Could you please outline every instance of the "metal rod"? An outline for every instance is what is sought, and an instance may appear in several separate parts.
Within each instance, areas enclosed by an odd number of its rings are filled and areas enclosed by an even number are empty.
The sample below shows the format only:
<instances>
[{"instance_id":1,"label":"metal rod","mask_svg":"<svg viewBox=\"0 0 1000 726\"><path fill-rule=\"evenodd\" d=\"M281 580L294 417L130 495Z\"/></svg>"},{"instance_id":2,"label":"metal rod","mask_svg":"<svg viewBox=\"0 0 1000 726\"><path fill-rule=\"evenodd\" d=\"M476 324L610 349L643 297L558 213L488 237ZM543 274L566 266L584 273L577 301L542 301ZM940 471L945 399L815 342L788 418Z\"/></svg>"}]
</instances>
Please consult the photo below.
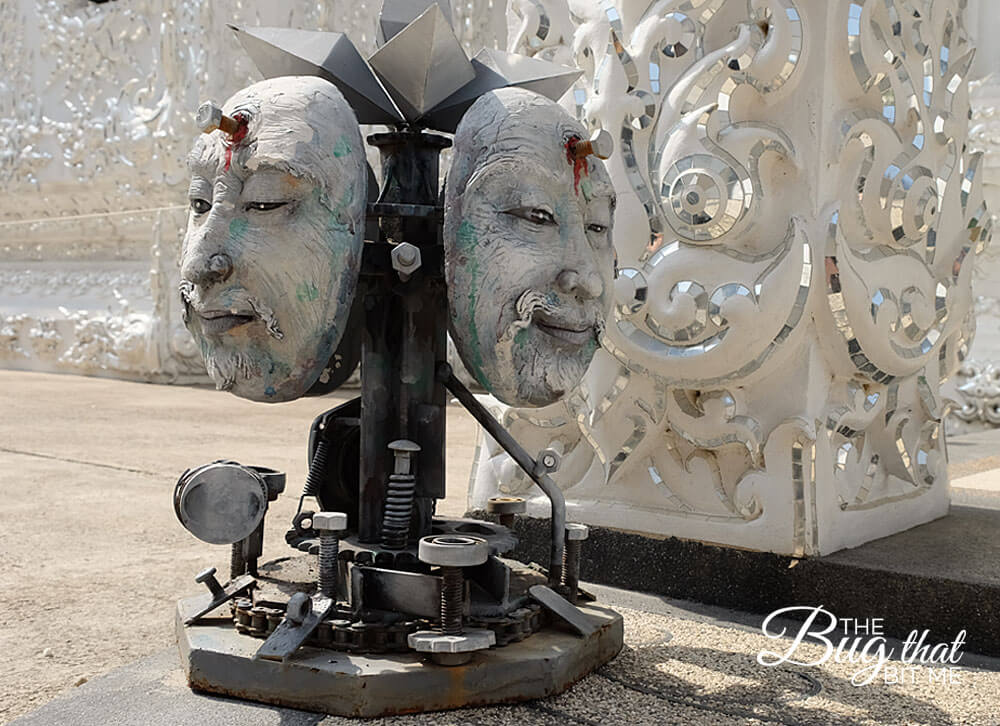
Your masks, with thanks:
<instances>
[{"instance_id":1,"label":"metal rod","mask_svg":"<svg viewBox=\"0 0 1000 726\"><path fill-rule=\"evenodd\" d=\"M542 490L551 502L551 530L549 577L550 585L557 586L561 584L566 518L565 499L561 490L548 475L510 434L454 375L450 364L442 361L436 365L436 378L449 390L477 421L502 447Z\"/></svg>"}]
</instances>

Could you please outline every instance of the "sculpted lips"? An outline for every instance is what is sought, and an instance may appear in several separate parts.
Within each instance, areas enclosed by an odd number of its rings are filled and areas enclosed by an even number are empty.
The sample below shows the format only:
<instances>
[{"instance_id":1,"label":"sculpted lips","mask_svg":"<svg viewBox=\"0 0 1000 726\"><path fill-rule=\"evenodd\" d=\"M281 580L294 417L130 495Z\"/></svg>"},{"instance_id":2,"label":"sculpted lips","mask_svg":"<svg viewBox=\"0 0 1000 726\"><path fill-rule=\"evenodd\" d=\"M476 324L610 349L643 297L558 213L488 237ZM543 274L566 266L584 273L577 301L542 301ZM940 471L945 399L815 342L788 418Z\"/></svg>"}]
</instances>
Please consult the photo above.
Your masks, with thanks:
<instances>
[{"instance_id":1,"label":"sculpted lips","mask_svg":"<svg viewBox=\"0 0 1000 726\"><path fill-rule=\"evenodd\" d=\"M252 322L257 317L252 313L239 313L227 310L203 310L197 312L203 332L208 335L220 335L236 327Z\"/></svg>"},{"instance_id":2,"label":"sculpted lips","mask_svg":"<svg viewBox=\"0 0 1000 726\"><path fill-rule=\"evenodd\" d=\"M537 311L533 317L533 321L539 329L561 342L575 346L579 346L594 338L595 334L594 326L592 322L573 321L559 316L555 316L542 311Z\"/></svg>"}]
</instances>

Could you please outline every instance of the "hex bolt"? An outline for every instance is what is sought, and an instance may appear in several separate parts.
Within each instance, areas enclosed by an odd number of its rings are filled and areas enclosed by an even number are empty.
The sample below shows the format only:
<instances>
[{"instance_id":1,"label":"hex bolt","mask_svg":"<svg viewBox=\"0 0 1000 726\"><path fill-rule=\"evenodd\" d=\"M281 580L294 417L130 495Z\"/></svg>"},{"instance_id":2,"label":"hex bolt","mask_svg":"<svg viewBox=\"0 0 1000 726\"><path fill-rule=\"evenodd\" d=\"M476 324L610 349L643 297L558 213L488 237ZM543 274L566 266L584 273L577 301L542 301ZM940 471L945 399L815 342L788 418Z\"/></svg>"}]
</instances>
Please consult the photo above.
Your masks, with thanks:
<instances>
[{"instance_id":1,"label":"hex bolt","mask_svg":"<svg viewBox=\"0 0 1000 726\"><path fill-rule=\"evenodd\" d=\"M444 635L461 635L465 588L462 568L483 564L489 556L489 544L481 538L462 535L438 535L421 538L418 547L419 560L428 564L439 566L442 579L442 586L440 606L440 629Z\"/></svg>"},{"instance_id":2,"label":"hex bolt","mask_svg":"<svg viewBox=\"0 0 1000 726\"><path fill-rule=\"evenodd\" d=\"M508 528L512 528L517 514L523 514L526 510L526 503L524 499L520 497L492 497L487 502L487 512L498 515L499 521L501 525Z\"/></svg>"},{"instance_id":3,"label":"hex bolt","mask_svg":"<svg viewBox=\"0 0 1000 726\"><path fill-rule=\"evenodd\" d=\"M563 583L568 591L570 602L575 604L578 599L580 565L583 542L589 537L589 529L586 525L575 523L566 523L566 538L564 552Z\"/></svg>"},{"instance_id":4,"label":"hex bolt","mask_svg":"<svg viewBox=\"0 0 1000 726\"><path fill-rule=\"evenodd\" d=\"M397 273L401 281L406 282L414 272L421 267L422 263L420 249L411 243L405 242L401 242L393 247L390 254L392 266Z\"/></svg>"},{"instance_id":5,"label":"hex bolt","mask_svg":"<svg viewBox=\"0 0 1000 726\"><path fill-rule=\"evenodd\" d=\"M339 566L338 562L339 550L339 533L345 530L347 526L347 514L340 512L316 512L312 518L312 526L320 535L319 568L318 582L320 593L325 597L336 599L338 587Z\"/></svg>"},{"instance_id":6,"label":"hex bolt","mask_svg":"<svg viewBox=\"0 0 1000 726\"><path fill-rule=\"evenodd\" d=\"M199 573L195 578L196 582L206 584L213 597L213 600L225 597L225 593L224 588L220 585L215 576L217 570L214 566Z\"/></svg>"},{"instance_id":7,"label":"hex bolt","mask_svg":"<svg viewBox=\"0 0 1000 726\"><path fill-rule=\"evenodd\" d=\"M211 133L220 128L224 133L232 135L238 131L239 127L239 122L235 119L225 115L220 108L211 102L205 102L198 109L196 116L196 123L199 129L204 133Z\"/></svg>"}]
</instances>

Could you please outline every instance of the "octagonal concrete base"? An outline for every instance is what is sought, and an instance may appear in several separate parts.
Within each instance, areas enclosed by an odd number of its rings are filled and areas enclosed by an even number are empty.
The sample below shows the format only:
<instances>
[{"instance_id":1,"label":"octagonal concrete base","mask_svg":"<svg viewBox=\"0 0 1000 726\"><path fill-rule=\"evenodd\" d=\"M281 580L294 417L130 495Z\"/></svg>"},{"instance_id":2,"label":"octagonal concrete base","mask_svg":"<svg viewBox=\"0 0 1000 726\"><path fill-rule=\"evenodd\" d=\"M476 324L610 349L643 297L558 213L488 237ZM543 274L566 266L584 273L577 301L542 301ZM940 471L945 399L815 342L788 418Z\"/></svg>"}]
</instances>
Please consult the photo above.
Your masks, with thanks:
<instances>
[{"instance_id":1,"label":"octagonal concrete base","mask_svg":"<svg viewBox=\"0 0 1000 726\"><path fill-rule=\"evenodd\" d=\"M448 667L432 664L416 653L367 656L306 647L285 663L251 659L263 640L237 633L228 618L208 618L193 626L184 626L181 615L190 604L185 600L178 602L177 637L189 686L195 690L336 715L370 717L529 700L558 694L592 671L615 657L623 646L623 624L621 615L598 604L581 605L581 609L600 626L589 638L549 627L517 643L476 653L466 665ZM227 615L228 607L217 612Z\"/></svg>"}]
</instances>

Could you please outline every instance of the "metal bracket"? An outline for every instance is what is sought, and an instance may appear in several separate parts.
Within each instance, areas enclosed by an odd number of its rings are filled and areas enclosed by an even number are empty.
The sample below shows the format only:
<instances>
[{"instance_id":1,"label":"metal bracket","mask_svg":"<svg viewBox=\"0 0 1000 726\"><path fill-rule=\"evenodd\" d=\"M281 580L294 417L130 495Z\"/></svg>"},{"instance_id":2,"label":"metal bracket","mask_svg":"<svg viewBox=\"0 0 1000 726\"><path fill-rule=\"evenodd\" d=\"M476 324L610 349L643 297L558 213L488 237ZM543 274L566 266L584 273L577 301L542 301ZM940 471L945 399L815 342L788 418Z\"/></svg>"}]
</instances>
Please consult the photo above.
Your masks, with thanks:
<instances>
[{"instance_id":1,"label":"metal bracket","mask_svg":"<svg viewBox=\"0 0 1000 726\"><path fill-rule=\"evenodd\" d=\"M299 648L334 607L336 601L317 592L311 598L311 608L301 617L290 618L287 614L285 618L276 628L254 655L254 660L262 659L280 661L284 661Z\"/></svg>"},{"instance_id":2,"label":"metal bracket","mask_svg":"<svg viewBox=\"0 0 1000 726\"><path fill-rule=\"evenodd\" d=\"M598 629L583 612L576 606L569 602L549 587L542 585L536 585L529 588L530 596L552 613L565 622L583 637L588 637Z\"/></svg>"},{"instance_id":3,"label":"metal bracket","mask_svg":"<svg viewBox=\"0 0 1000 726\"><path fill-rule=\"evenodd\" d=\"M232 599L244 593L256 584L255 578L251 575L243 575L228 583L217 593L210 592L200 595L192 609L192 613L184 619L184 624L189 626L213 610Z\"/></svg>"}]
</instances>

